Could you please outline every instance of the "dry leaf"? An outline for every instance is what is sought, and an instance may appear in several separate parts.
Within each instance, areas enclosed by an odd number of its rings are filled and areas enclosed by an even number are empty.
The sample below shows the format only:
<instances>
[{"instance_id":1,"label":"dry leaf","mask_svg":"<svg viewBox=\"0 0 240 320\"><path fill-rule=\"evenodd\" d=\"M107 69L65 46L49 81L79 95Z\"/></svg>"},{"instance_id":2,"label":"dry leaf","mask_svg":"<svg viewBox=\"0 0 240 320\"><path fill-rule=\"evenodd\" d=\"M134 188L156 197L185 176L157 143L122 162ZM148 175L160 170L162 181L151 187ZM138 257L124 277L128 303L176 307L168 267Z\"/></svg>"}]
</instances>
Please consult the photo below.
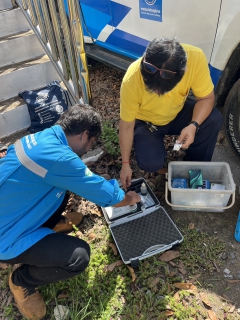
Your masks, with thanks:
<instances>
[{"instance_id":1,"label":"dry leaf","mask_svg":"<svg viewBox=\"0 0 240 320\"><path fill-rule=\"evenodd\" d=\"M106 271L110 271L110 272L114 270L114 268L123 264L123 261L121 260L119 260L115 262L110 265L106 266L105 269Z\"/></svg>"},{"instance_id":2,"label":"dry leaf","mask_svg":"<svg viewBox=\"0 0 240 320\"><path fill-rule=\"evenodd\" d=\"M127 266L129 270L132 277L132 282L135 282L136 278L136 276L133 268L129 266Z\"/></svg>"},{"instance_id":3,"label":"dry leaf","mask_svg":"<svg viewBox=\"0 0 240 320\"><path fill-rule=\"evenodd\" d=\"M61 294L56 298L63 299L64 298L68 298L70 296L67 294Z\"/></svg>"},{"instance_id":4,"label":"dry leaf","mask_svg":"<svg viewBox=\"0 0 240 320\"><path fill-rule=\"evenodd\" d=\"M187 303L183 298L182 301L181 301L183 306L186 307L189 305Z\"/></svg>"},{"instance_id":5,"label":"dry leaf","mask_svg":"<svg viewBox=\"0 0 240 320\"><path fill-rule=\"evenodd\" d=\"M236 307L234 306L232 306L228 311L229 313L233 313L235 311Z\"/></svg>"},{"instance_id":6,"label":"dry leaf","mask_svg":"<svg viewBox=\"0 0 240 320\"><path fill-rule=\"evenodd\" d=\"M170 261L169 260L169 264L174 267L176 267L176 264L174 262Z\"/></svg>"},{"instance_id":7,"label":"dry leaf","mask_svg":"<svg viewBox=\"0 0 240 320\"><path fill-rule=\"evenodd\" d=\"M215 261L216 260L213 260L213 264L216 269L217 272L220 273L220 271Z\"/></svg>"},{"instance_id":8,"label":"dry leaf","mask_svg":"<svg viewBox=\"0 0 240 320\"><path fill-rule=\"evenodd\" d=\"M88 237L93 240L96 239L96 235L94 233L90 233L89 235L88 233Z\"/></svg>"},{"instance_id":9,"label":"dry leaf","mask_svg":"<svg viewBox=\"0 0 240 320\"><path fill-rule=\"evenodd\" d=\"M83 235L81 231L77 231L76 234L79 238L83 237Z\"/></svg>"},{"instance_id":10,"label":"dry leaf","mask_svg":"<svg viewBox=\"0 0 240 320\"><path fill-rule=\"evenodd\" d=\"M91 214L95 214L101 217L103 215L101 211L96 211L98 210L91 209L90 212L91 210Z\"/></svg>"},{"instance_id":11,"label":"dry leaf","mask_svg":"<svg viewBox=\"0 0 240 320\"><path fill-rule=\"evenodd\" d=\"M191 230L195 228L195 226L193 222L191 222L190 224L189 222L188 229L190 229Z\"/></svg>"},{"instance_id":12,"label":"dry leaf","mask_svg":"<svg viewBox=\"0 0 240 320\"><path fill-rule=\"evenodd\" d=\"M159 289L157 286L155 286L151 288L151 291L156 293L157 291L158 293Z\"/></svg>"},{"instance_id":13,"label":"dry leaf","mask_svg":"<svg viewBox=\"0 0 240 320\"><path fill-rule=\"evenodd\" d=\"M178 266L179 268L183 268L184 270L184 266L182 262L183 261L179 261Z\"/></svg>"},{"instance_id":14,"label":"dry leaf","mask_svg":"<svg viewBox=\"0 0 240 320\"><path fill-rule=\"evenodd\" d=\"M98 219L97 222L98 225L103 227L103 221L100 219Z\"/></svg>"},{"instance_id":15,"label":"dry leaf","mask_svg":"<svg viewBox=\"0 0 240 320\"><path fill-rule=\"evenodd\" d=\"M195 281L201 277L201 274L198 274L194 276L191 280L192 283L197 282Z\"/></svg>"},{"instance_id":16,"label":"dry leaf","mask_svg":"<svg viewBox=\"0 0 240 320\"><path fill-rule=\"evenodd\" d=\"M182 290L186 290L190 292L191 289L191 292L197 292L197 287L196 287L191 283L174 283L173 286L177 288Z\"/></svg>"},{"instance_id":17,"label":"dry leaf","mask_svg":"<svg viewBox=\"0 0 240 320\"><path fill-rule=\"evenodd\" d=\"M202 292L199 293L199 294L202 301L205 305L211 308L212 308L210 301L208 299L207 295Z\"/></svg>"},{"instance_id":18,"label":"dry leaf","mask_svg":"<svg viewBox=\"0 0 240 320\"><path fill-rule=\"evenodd\" d=\"M112 248L114 255L117 255L118 253L116 245L112 243L109 243L109 246Z\"/></svg>"},{"instance_id":19,"label":"dry leaf","mask_svg":"<svg viewBox=\"0 0 240 320\"><path fill-rule=\"evenodd\" d=\"M126 300L124 296L121 296L121 300L124 305L126 302Z\"/></svg>"},{"instance_id":20,"label":"dry leaf","mask_svg":"<svg viewBox=\"0 0 240 320\"><path fill-rule=\"evenodd\" d=\"M183 275L187 275L185 274L187 273L185 269L181 268L178 268L178 269Z\"/></svg>"},{"instance_id":21,"label":"dry leaf","mask_svg":"<svg viewBox=\"0 0 240 320\"><path fill-rule=\"evenodd\" d=\"M167 275L170 277L174 277L177 273L175 272L171 272Z\"/></svg>"},{"instance_id":22,"label":"dry leaf","mask_svg":"<svg viewBox=\"0 0 240 320\"><path fill-rule=\"evenodd\" d=\"M170 310L167 310L163 311L159 314L161 315L167 317L174 315L174 312Z\"/></svg>"},{"instance_id":23,"label":"dry leaf","mask_svg":"<svg viewBox=\"0 0 240 320\"><path fill-rule=\"evenodd\" d=\"M228 279L227 281L226 279L226 282L232 284L240 282L240 280L234 279L230 280L232 279Z\"/></svg>"},{"instance_id":24,"label":"dry leaf","mask_svg":"<svg viewBox=\"0 0 240 320\"><path fill-rule=\"evenodd\" d=\"M0 261L0 268L3 269L7 269L8 268L8 264L6 263L1 263Z\"/></svg>"},{"instance_id":25,"label":"dry leaf","mask_svg":"<svg viewBox=\"0 0 240 320\"><path fill-rule=\"evenodd\" d=\"M107 164L108 166L112 165L114 162L113 158L112 156L110 160Z\"/></svg>"},{"instance_id":26,"label":"dry leaf","mask_svg":"<svg viewBox=\"0 0 240 320\"><path fill-rule=\"evenodd\" d=\"M170 250L162 254L159 258L159 260L166 262L168 262L180 256L180 253L178 251Z\"/></svg>"},{"instance_id":27,"label":"dry leaf","mask_svg":"<svg viewBox=\"0 0 240 320\"><path fill-rule=\"evenodd\" d=\"M214 311L212 310L207 310L208 315L211 320L218 320L218 319Z\"/></svg>"},{"instance_id":28,"label":"dry leaf","mask_svg":"<svg viewBox=\"0 0 240 320\"><path fill-rule=\"evenodd\" d=\"M167 292L169 293L173 291L173 288L171 284L167 283Z\"/></svg>"},{"instance_id":29,"label":"dry leaf","mask_svg":"<svg viewBox=\"0 0 240 320\"><path fill-rule=\"evenodd\" d=\"M236 307L234 305L229 309L228 313L233 313L235 311Z\"/></svg>"},{"instance_id":30,"label":"dry leaf","mask_svg":"<svg viewBox=\"0 0 240 320\"><path fill-rule=\"evenodd\" d=\"M159 283L160 279L161 278L157 277L153 279L152 278L149 282L149 286L151 287L154 287L155 286Z\"/></svg>"},{"instance_id":31,"label":"dry leaf","mask_svg":"<svg viewBox=\"0 0 240 320\"><path fill-rule=\"evenodd\" d=\"M176 292L173 297L174 297L174 298L178 303L180 300L180 296L178 292Z\"/></svg>"}]
</instances>

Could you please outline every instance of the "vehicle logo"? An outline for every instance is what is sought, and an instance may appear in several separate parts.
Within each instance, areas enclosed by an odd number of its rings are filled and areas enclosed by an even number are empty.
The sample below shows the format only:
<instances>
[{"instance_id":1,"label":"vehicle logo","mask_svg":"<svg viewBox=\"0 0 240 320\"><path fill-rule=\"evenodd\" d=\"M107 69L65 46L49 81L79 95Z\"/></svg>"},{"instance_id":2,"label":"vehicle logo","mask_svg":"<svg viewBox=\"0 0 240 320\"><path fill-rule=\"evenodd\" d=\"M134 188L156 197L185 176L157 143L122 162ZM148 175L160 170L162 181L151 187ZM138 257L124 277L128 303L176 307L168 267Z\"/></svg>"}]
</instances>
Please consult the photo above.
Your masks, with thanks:
<instances>
[{"instance_id":1,"label":"vehicle logo","mask_svg":"<svg viewBox=\"0 0 240 320\"><path fill-rule=\"evenodd\" d=\"M151 5L155 4L156 0L145 0L146 4Z\"/></svg>"}]
</instances>

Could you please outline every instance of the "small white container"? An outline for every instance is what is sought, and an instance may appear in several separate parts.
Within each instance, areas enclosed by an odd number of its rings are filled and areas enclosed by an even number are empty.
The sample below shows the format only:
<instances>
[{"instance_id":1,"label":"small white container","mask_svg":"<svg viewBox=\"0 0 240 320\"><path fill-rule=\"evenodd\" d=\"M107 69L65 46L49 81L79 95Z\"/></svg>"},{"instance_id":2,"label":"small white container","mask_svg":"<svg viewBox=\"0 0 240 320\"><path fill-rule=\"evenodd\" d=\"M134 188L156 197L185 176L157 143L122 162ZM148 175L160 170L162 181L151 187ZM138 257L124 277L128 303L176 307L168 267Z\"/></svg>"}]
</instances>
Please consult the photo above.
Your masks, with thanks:
<instances>
[{"instance_id":1,"label":"small white container","mask_svg":"<svg viewBox=\"0 0 240 320\"><path fill-rule=\"evenodd\" d=\"M166 182L165 197L166 201L174 210L193 211L218 212L222 212L226 209L232 207L235 201L235 186L228 163L222 162L187 162L173 161L168 164L168 175L167 173L168 181ZM225 186L225 190L197 189L190 189L172 188L171 183L172 179L181 178L189 179L189 170L201 170L202 174L204 180L208 180L212 183L221 184ZM232 200L231 205L227 206L229 199L232 194ZM171 194L171 203L168 199L168 189Z\"/></svg>"}]
</instances>

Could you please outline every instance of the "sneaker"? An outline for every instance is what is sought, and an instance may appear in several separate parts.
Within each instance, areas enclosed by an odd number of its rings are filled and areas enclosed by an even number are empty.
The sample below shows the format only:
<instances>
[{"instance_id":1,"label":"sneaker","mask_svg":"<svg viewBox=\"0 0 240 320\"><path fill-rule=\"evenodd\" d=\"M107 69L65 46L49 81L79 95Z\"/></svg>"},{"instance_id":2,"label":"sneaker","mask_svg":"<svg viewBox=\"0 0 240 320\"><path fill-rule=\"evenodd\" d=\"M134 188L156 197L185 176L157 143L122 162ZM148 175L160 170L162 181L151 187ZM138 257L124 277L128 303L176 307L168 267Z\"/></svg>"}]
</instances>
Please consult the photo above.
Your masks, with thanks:
<instances>
[{"instance_id":1,"label":"sneaker","mask_svg":"<svg viewBox=\"0 0 240 320\"><path fill-rule=\"evenodd\" d=\"M61 216L61 219L56 225L53 229L55 232L59 232L63 233L72 231L73 230L73 226L74 224L77 228L82 221L83 219L83 214L79 212L70 212L63 216Z\"/></svg>"},{"instance_id":2,"label":"sneaker","mask_svg":"<svg viewBox=\"0 0 240 320\"><path fill-rule=\"evenodd\" d=\"M9 277L9 286L12 293L17 304L19 310L22 315L26 318L32 320L39 320L43 318L46 314L46 307L43 298L39 292L34 288L26 288L19 286L14 285L12 281L12 272Z\"/></svg>"}]
</instances>

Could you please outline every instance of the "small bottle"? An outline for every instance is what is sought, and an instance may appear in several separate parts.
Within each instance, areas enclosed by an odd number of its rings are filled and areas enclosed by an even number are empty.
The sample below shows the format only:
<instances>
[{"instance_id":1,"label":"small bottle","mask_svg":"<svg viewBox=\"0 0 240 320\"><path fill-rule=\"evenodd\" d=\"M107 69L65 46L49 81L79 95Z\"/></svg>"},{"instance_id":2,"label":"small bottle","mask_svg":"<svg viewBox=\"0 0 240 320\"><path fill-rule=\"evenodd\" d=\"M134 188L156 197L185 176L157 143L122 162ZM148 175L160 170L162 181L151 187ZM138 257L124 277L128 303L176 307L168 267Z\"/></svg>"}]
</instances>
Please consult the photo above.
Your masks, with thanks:
<instances>
[{"instance_id":1,"label":"small bottle","mask_svg":"<svg viewBox=\"0 0 240 320\"><path fill-rule=\"evenodd\" d=\"M145 183L143 181L142 185L141 183L140 192L142 196L146 196L147 194L147 187Z\"/></svg>"}]
</instances>

